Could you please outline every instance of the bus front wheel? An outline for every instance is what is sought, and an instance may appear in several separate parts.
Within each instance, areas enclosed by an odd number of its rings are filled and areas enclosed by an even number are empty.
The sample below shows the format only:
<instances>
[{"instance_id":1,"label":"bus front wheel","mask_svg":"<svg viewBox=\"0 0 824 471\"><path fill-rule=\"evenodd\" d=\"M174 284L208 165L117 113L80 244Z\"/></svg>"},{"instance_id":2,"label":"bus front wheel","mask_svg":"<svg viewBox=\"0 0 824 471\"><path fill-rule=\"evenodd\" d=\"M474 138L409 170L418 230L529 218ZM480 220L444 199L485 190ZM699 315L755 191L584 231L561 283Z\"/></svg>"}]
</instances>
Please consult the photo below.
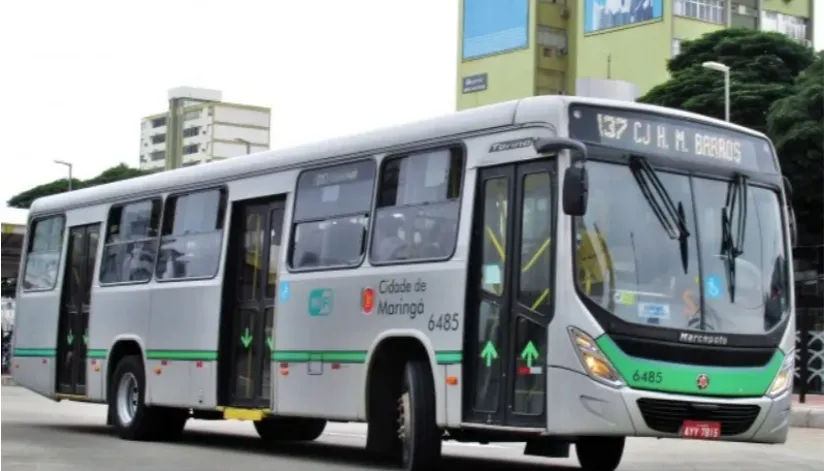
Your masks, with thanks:
<instances>
[{"instance_id":1,"label":"bus front wheel","mask_svg":"<svg viewBox=\"0 0 824 471\"><path fill-rule=\"evenodd\" d=\"M397 402L397 435L400 441L401 461L401 468L406 471L420 471L433 469L441 456L442 436L436 424L435 409L435 391L433 378L428 363L420 360L411 360L405 364L402 386Z\"/></svg>"},{"instance_id":2,"label":"bus front wheel","mask_svg":"<svg viewBox=\"0 0 824 471\"><path fill-rule=\"evenodd\" d=\"M579 439L576 443L576 452L580 466L585 471L613 471L617 469L621 461L625 445L625 437L605 437L584 437Z\"/></svg>"}]
</instances>

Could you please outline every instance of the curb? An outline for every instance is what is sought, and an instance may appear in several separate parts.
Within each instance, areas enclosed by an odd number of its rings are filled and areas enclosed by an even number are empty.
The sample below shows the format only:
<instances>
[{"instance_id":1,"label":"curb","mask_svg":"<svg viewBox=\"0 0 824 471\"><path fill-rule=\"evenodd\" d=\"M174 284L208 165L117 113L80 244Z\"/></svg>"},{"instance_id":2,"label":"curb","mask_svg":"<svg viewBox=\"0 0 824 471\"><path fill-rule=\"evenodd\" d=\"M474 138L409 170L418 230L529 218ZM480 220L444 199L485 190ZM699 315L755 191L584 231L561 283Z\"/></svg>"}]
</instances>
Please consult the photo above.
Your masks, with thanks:
<instances>
[{"instance_id":1,"label":"curb","mask_svg":"<svg viewBox=\"0 0 824 471\"><path fill-rule=\"evenodd\" d=\"M791 427L807 428L824 429L824 407L813 407L802 405L794 405L790 413L789 422Z\"/></svg>"},{"instance_id":2,"label":"curb","mask_svg":"<svg viewBox=\"0 0 824 471\"><path fill-rule=\"evenodd\" d=\"M824 429L824 407L815 407L803 405L793 405L789 418L789 423L791 427L800 428L805 428ZM10 376L2 375L2 386L16 386L14 379Z\"/></svg>"}]
</instances>

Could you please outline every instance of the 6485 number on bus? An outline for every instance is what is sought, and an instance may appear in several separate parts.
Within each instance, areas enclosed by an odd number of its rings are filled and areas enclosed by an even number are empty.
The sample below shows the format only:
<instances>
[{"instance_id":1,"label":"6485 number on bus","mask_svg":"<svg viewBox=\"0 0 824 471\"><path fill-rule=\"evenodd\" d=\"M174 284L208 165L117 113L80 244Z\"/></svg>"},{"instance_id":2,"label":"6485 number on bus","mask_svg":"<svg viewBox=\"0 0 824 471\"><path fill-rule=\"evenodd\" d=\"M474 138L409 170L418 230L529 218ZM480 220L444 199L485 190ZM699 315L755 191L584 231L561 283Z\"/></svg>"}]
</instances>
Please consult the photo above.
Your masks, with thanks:
<instances>
[{"instance_id":1,"label":"6485 number on bus","mask_svg":"<svg viewBox=\"0 0 824 471\"><path fill-rule=\"evenodd\" d=\"M460 326L460 318L458 313L445 313L447 314L431 315L428 321L427 326L429 331L457 331Z\"/></svg>"}]
</instances>

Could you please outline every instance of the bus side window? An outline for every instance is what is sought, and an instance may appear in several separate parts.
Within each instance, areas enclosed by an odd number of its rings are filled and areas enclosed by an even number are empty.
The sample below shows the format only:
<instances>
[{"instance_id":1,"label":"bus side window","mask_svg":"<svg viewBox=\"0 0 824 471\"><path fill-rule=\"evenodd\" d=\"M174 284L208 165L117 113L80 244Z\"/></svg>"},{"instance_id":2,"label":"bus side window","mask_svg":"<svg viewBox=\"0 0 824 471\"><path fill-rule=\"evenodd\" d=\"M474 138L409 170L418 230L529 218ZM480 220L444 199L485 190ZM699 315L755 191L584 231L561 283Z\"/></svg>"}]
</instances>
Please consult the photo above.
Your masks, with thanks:
<instances>
[{"instance_id":1,"label":"bus side window","mask_svg":"<svg viewBox=\"0 0 824 471\"><path fill-rule=\"evenodd\" d=\"M166 199L160 244L156 269L157 280L194 279L210 278L216 275L220 259L227 197L224 189L212 189L181 195L171 195Z\"/></svg>"},{"instance_id":2,"label":"bus side window","mask_svg":"<svg viewBox=\"0 0 824 471\"><path fill-rule=\"evenodd\" d=\"M31 227L23 279L23 290L28 291L40 291L53 289L56 284L60 259L62 251L63 232L65 220L62 216L54 216L34 221Z\"/></svg>"},{"instance_id":3,"label":"bus side window","mask_svg":"<svg viewBox=\"0 0 824 471\"><path fill-rule=\"evenodd\" d=\"M303 171L298 178L289 254L289 266L294 269L308 270L335 267L354 267L359 265L364 255L366 232L371 214L372 200L376 169L375 163L372 159Z\"/></svg>"},{"instance_id":4,"label":"bus side window","mask_svg":"<svg viewBox=\"0 0 824 471\"><path fill-rule=\"evenodd\" d=\"M145 282L150 280L154 269L162 203L160 198L112 206L109 211L105 243L101 260L100 279L101 284Z\"/></svg>"},{"instance_id":5,"label":"bus side window","mask_svg":"<svg viewBox=\"0 0 824 471\"><path fill-rule=\"evenodd\" d=\"M378 264L419 260L446 260L452 256L456 242L463 170L463 154L460 148L448 148L388 158L382 164L374 229L370 254L371 261Z\"/></svg>"}]
</instances>

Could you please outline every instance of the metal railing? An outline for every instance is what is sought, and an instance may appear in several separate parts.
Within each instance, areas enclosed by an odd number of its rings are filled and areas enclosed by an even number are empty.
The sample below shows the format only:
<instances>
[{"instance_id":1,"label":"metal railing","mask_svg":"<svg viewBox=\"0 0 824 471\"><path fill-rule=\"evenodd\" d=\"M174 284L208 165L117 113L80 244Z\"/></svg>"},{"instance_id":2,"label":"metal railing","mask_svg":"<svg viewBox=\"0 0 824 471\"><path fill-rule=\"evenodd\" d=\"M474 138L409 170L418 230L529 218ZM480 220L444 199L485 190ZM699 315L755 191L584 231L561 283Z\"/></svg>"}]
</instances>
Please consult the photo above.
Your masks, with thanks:
<instances>
[{"instance_id":1,"label":"metal railing","mask_svg":"<svg viewBox=\"0 0 824 471\"><path fill-rule=\"evenodd\" d=\"M796 247L793 251L795 274L796 312L796 366L794 388L799 397L799 402L804 403L808 394L824 394L824 245Z\"/></svg>"}]
</instances>

